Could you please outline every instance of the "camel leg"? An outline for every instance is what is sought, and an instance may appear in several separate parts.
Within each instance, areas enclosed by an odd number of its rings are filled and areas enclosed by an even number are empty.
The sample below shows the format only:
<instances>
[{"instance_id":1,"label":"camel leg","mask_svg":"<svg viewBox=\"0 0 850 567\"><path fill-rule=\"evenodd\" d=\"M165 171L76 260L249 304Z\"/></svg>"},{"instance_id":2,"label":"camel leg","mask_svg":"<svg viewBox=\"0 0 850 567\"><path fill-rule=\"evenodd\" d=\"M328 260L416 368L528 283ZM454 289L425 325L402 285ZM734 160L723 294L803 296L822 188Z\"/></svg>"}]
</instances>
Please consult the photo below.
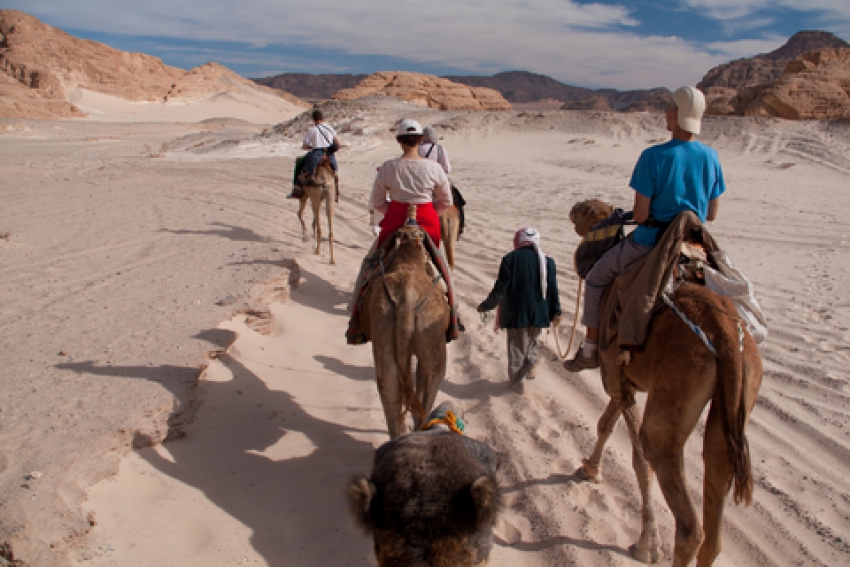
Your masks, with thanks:
<instances>
[{"instance_id":1,"label":"camel leg","mask_svg":"<svg viewBox=\"0 0 850 567\"><path fill-rule=\"evenodd\" d=\"M320 223L321 195L320 191L318 196L314 198L311 198L314 222L314 231L316 238L316 245L315 254L321 254L321 249L322 233Z\"/></svg>"},{"instance_id":2,"label":"camel leg","mask_svg":"<svg viewBox=\"0 0 850 567\"><path fill-rule=\"evenodd\" d=\"M299 202L299 206L297 214L299 220L301 224L302 230L302 238L304 242L308 242L309 238L307 234L306 227L303 217L304 210L305 210L308 198L302 197Z\"/></svg>"},{"instance_id":3,"label":"camel leg","mask_svg":"<svg viewBox=\"0 0 850 567\"><path fill-rule=\"evenodd\" d=\"M380 348L373 339L373 355L375 363L376 381L379 394L384 411L390 437L394 439L405 433L404 416L402 404L402 397L401 384L392 348Z\"/></svg>"},{"instance_id":4,"label":"camel leg","mask_svg":"<svg viewBox=\"0 0 850 567\"><path fill-rule=\"evenodd\" d=\"M583 459L583 465L574 473L582 480L593 482L598 482L601 463L605 445L613 431L620 415L620 405L619 401L611 398L597 424L597 442L593 452L589 458Z\"/></svg>"},{"instance_id":5,"label":"camel leg","mask_svg":"<svg viewBox=\"0 0 850 567\"><path fill-rule=\"evenodd\" d=\"M328 243L330 259L330 264L335 264L333 247L334 245L333 220L335 207L334 200L327 196L326 206L328 229Z\"/></svg>"},{"instance_id":6,"label":"camel leg","mask_svg":"<svg viewBox=\"0 0 850 567\"><path fill-rule=\"evenodd\" d=\"M416 367L416 384L417 394L427 416L433 407L441 384L445 376L447 360L446 350L428 348L421 357L422 350L415 350L417 362ZM414 416L415 428L422 426L417 416ZM414 350L421 345L415 344L418 340L414 339Z\"/></svg>"},{"instance_id":7,"label":"camel leg","mask_svg":"<svg viewBox=\"0 0 850 567\"><path fill-rule=\"evenodd\" d=\"M704 539L704 533L695 507L688 491L684 467L684 445L693 431L705 405L711 398L716 382L716 368L708 364L702 373L692 366L688 369L682 369L680 375L687 375L686 370L690 370L690 380L650 390L647 400L640 435L644 452L656 475L666 501L676 521L676 531L672 567L686 567L691 564ZM675 368L668 367L668 371L675 372Z\"/></svg>"},{"instance_id":8,"label":"camel leg","mask_svg":"<svg viewBox=\"0 0 850 567\"><path fill-rule=\"evenodd\" d=\"M705 538L699 550L697 561L697 567L711 567L721 550L721 530L725 501L729 488L727 481L730 474L727 453L727 447L722 424L722 413L713 402L707 418L703 452L703 457L705 468L704 483L703 519L705 534Z\"/></svg>"},{"instance_id":9,"label":"camel leg","mask_svg":"<svg viewBox=\"0 0 850 567\"><path fill-rule=\"evenodd\" d=\"M653 509L651 489L653 480L653 472L646 457L644 447L641 441L641 419L638 408L632 396L631 401L622 411L633 449L633 465L638 483L642 501L642 525L641 532L638 542L630 547L630 553L635 559L644 563L657 563L661 558L660 541Z\"/></svg>"}]
</instances>

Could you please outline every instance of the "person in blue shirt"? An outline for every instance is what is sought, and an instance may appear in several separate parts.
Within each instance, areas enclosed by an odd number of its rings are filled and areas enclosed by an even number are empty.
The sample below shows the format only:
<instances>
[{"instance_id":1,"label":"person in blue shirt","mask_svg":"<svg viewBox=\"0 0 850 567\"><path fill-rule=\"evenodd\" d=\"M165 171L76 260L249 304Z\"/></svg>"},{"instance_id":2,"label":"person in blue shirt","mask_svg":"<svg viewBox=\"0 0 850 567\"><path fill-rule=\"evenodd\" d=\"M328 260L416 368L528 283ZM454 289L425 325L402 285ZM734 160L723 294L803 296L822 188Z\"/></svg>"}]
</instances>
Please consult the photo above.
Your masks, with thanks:
<instances>
[{"instance_id":1,"label":"person in blue shirt","mask_svg":"<svg viewBox=\"0 0 850 567\"><path fill-rule=\"evenodd\" d=\"M635 166L630 185L635 191L634 206L634 219L639 225L629 236L604 254L588 273L586 280L584 312L582 322L587 328L586 339L574 358L563 363L566 370L575 372L599 366L597 345L600 307L603 294L618 275L650 252L659 238L663 228L681 212L689 210L694 212L702 222L711 221L717 217L720 197L726 188L717 152L697 140L705 107L705 99L702 92L691 86L683 86L673 94L673 102L666 111L666 127L672 134L670 141L644 150Z\"/></svg>"}]
</instances>

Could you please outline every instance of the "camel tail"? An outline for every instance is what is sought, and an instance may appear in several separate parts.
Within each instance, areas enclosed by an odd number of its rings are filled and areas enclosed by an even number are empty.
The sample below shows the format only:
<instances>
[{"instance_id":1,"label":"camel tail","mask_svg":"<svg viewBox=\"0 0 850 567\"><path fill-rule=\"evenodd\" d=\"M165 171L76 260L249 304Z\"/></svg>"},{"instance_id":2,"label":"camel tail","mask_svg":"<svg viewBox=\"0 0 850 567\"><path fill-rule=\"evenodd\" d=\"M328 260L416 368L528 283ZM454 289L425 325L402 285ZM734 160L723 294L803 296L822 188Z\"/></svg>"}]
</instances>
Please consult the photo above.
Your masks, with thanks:
<instances>
[{"instance_id":1,"label":"camel tail","mask_svg":"<svg viewBox=\"0 0 850 567\"><path fill-rule=\"evenodd\" d=\"M426 413L416 393L413 381L412 362L412 344L415 325L415 315L414 304L407 291L396 305L394 341L395 357L399 373L400 385L402 392L404 404L411 412L415 412L418 416L417 424L422 423L426 417Z\"/></svg>"},{"instance_id":2,"label":"camel tail","mask_svg":"<svg viewBox=\"0 0 850 567\"><path fill-rule=\"evenodd\" d=\"M752 503L753 483L749 446L745 433L749 408L752 404L745 397L749 390L748 385L750 368L746 362L741 348L740 321L727 318L719 323L723 331L717 345L718 357L719 381L723 406L723 426L726 440L729 471L727 486L731 485L733 492L733 501L737 504L743 502L748 505Z\"/></svg>"}]
</instances>

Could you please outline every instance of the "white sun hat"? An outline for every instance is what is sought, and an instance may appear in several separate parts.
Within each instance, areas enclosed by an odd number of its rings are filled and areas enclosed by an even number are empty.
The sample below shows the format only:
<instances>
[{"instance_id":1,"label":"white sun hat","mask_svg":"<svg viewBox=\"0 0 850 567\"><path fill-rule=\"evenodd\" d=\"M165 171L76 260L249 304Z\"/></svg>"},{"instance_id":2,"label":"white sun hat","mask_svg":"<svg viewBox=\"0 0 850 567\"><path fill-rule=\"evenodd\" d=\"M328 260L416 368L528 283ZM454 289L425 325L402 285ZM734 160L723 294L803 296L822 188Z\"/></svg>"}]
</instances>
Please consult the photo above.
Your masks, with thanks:
<instances>
[{"instance_id":1,"label":"white sun hat","mask_svg":"<svg viewBox=\"0 0 850 567\"><path fill-rule=\"evenodd\" d=\"M397 135L423 135L423 129L420 123L415 120L411 119L403 119L399 125L397 131Z\"/></svg>"},{"instance_id":2,"label":"white sun hat","mask_svg":"<svg viewBox=\"0 0 850 567\"><path fill-rule=\"evenodd\" d=\"M675 91L673 95L673 101L678 111L678 125L685 131L695 134L700 134L701 122L706 106L704 94L696 88L692 86L684 86Z\"/></svg>"}]
</instances>

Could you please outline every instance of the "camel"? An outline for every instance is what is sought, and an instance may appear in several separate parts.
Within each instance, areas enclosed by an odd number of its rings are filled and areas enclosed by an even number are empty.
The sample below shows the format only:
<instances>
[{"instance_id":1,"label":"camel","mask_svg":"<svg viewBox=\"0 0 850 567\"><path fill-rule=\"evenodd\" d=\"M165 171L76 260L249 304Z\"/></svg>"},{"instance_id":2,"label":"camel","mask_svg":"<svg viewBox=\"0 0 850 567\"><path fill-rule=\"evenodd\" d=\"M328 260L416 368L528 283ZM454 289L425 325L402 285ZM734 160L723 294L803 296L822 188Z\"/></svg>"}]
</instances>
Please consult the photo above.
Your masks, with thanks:
<instances>
[{"instance_id":1,"label":"camel","mask_svg":"<svg viewBox=\"0 0 850 567\"><path fill-rule=\"evenodd\" d=\"M330 264L335 264L333 249L334 238L333 227L334 205L338 201L339 193L338 178L327 157L323 157L312 175L300 174L299 179L304 190L304 194L300 199L297 215L302 227L302 232L304 243L309 240L303 216L304 211L309 200L312 206L313 214L313 234L316 239L316 245L315 254L321 254L322 231L319 219L319 213L322 201L325 200L328 223L328 241ZM331 194L333 189L333 199Z\"/></svg>"},{"instance_id":2,"label":"camel","mask_svg":"<svg viewBox=\"0 0 850 567\"><path fill-rule=\"evenodd\" d=\"M415 428L419 426L434 403L437 392L446 372L446 334L450 319L450 309L443 289L431 274L426 252L421 241L426 233L416 224L403 226L396 233L395 252L365 293L360 321L361 328L372 343L377 385L391 438L395 438L405 433L405 415L409 410L413 417ZM416 356L415 387L412 359ZM415 206L411 206L412 214L415 220Z\"/></svg>"},{"instance_id":3,"label":"camel","mask_svg":"<svg viewBox=\"0 0 850 567\"><path fill-rule=\"evenodd\" d=\"M495 478L498 462L496 453L487 445L452 431L445 418L455 416L451 404L445 401L431 414L436 422L446 424L415 432L385 443L376 451L371 478L361 475L352 480L348 488L349 508L356 522L367 534L371 533L378 567L469 567L486 565L493 542L493 527L502 508L501 494Z\"/></svg>"},{"instance_id":4,"label":"camel","mask_svg":"<svg viewBox=\"0 0 850 567\"><path fill-rule=\"evenodd\" d=\"M678 286L672 298L673 305L707 335L717 354L712 353L708 346L670 306L664 307L653 317L643 347L622 351L618 360L606 355L600 355L601 370L606 391L611 398L597 425L598 440L593 451L576 473L583 480L598 482L604 447L622 413L633 445L633 462L642 498L642 530L638 542L630 548L633 557L647 564L660 561L660 545L651 502L652 474L657 475L663 495L677 523L672 567L687 567L696 556L698 567L710 567L721 551L721 527L725 498L732 487L734 503L751 503L753 486L750 458L745 429L764 375L756 342L745 329L732 300L695 283L685 282ZM710 401L703 444L704 476L703 522L701 526L685 480L684 467L684 446ZM588 201L586 208L574 207L570 216L578 233L583 236L604 214L606 209ZM647 392L644 414L640 416L635 400L635 392Z\"/></svg>"},{"instance_id":5,"label":"camel","mask_svg":"<svg viewBox=\"0 0 850 567\"><path fill-rule=\"evenodd\" d=\"M455 267L455 250L460 231L460 215L456 206L451 206L440 215L440 226L441 238L445 252L446 260L453 271Z\"/></svg>"},{"instance_id":6,"label":"camel","mask_svg":"<svg viewBox=\"0 0 850 567\"><path fill-rule=\"evenodd\" d=\"M721 549L721 526L725 497L734 484L734 503L751 503L753 490L750 460L745 428L762 382L762 366L755 341L745 331L739 344L740 325L732 302L697 284L683 284L675 294L674 302L685 315L705 331L717 348L717 356L711 353L699 337L685 326L681 318L669 308L663 309L653 320L644 348L631 353L631 360L620 370L625 378L619 391L613 394L597 425L598 439L594 451L577 473L582 479L597 481L604 447L621 413L625 419L633 447L633 462L642 498L642 532L639 540L631 549L632 555L641 562L652 563L660 560L660 547L651 500L652 473L657 475L662 492L676 520L676 534L672 567L687 567L696 556L698 567L707 567L713 564ZM711 401L711 406L706 423L703 447L704 477L703 527L699 522L696 509L689 495L684 473L684 445L693 431L704 408ZM641 419L634 397L634 391L647 392L645 410Z\"/></svg>"}]
</instances>

